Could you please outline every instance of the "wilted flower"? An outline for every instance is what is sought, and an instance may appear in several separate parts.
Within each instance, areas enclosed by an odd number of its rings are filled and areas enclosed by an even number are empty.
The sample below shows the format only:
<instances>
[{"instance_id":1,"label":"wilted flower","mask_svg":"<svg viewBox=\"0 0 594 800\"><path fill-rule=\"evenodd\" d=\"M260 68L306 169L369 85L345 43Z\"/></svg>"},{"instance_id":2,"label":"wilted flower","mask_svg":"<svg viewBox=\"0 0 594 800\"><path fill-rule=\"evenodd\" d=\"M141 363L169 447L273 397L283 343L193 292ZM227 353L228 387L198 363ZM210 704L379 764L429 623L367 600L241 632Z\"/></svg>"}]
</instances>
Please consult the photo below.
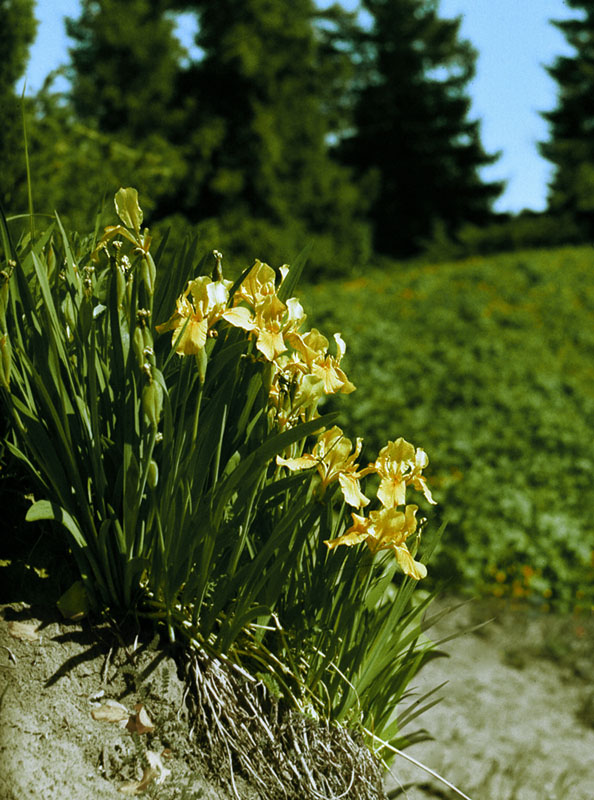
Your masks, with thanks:
<instances>
[{"instance_id":1,"label":"wilted flower","mask_svg":"<svg viewBox=\"0 0 594 800\"><path fill-rule=\"evenodd\" d=\"M406 486L412 484L414 488L422 492L430 503L435 504L425 478L420 474L429 461L425 452L419 448L415 450L414 446L402 438L389 442L380 452L376 460L372 466L382 479L377 494L378 498L385 507L399 506L405 503L405 494Z\"/></svg>"},{"instance_id":2,"label":"wilted flower","mask_svg":"<svg viewBox=\"0 0 594 800\"><path fill-rule=\"evenodd\" d=\"M274 411L274 416L278 425L282 429L290 427L300 421L307 421L317 415L317 405L324 392L323 380L307 372L307 367L303 363L296 352L290 355L283 354L275 360L276 370L273 376L269 394L269 405Z\"/></svg>"},{"instance_id":3,"label":"wilted flower","mask_svg":"<svg viewBox=\"0 0 594 800\"><path fill-rule=\"evenodd\" d=\"M355 449L352 453L352 443L337 425L320 435L312 453L296 458L285 459L277 455L276 460L278 465L284 466L293 471L316 467L321 478L321 489L323 493L327 486L334 481L338 480L346 502L353 507L360 508L368 504L370 500L361 492L360 483L360 478L369 473L369 469L359 470L356 461L361 451L362 441L359 437L356 441Z\"/></svg>"},{"instance_id":4,"label":"wilted flower","mask_svg":"<svg viewBox=\"0 0 594 800\"><path fill-rule=\"evenodd\" d=\"M222 316L227 304L230 281L212 281L208 276L201 276L189 282L185 292L177 300L175 312L167 322L156 326L157 332L162 333L173 330L172 344L179 355L196 355L204 348L209 330Z\"/></svg>"},{"instance_id":5,"label":"wilted flower","mask_svg":"<svg viewBox=\"0 0 594 800\"><path fill-rule=\"evenodd\" d=\"M325 542L329 549L342 545L351 546L365 542L373 554L386 549L392 550L403 572L416 580L426 577L427 571L425 565L415 560L407 547L406 540L415 533L417 525L416 514L418 509L417 505L407 505L403 512L395 507L383 508L377 511L371 511L368 518L352 513L353 525L341 536Z\"/></svg>"}]
</instances>

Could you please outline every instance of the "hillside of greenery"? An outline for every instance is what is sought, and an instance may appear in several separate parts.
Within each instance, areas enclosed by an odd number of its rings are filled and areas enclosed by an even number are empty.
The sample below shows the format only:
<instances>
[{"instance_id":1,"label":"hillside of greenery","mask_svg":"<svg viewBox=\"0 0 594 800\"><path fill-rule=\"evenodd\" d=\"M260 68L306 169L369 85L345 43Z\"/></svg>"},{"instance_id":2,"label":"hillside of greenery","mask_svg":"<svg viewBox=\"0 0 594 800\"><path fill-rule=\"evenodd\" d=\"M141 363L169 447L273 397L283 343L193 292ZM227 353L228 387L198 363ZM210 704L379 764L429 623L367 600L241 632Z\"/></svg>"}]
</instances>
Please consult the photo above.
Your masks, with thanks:
<instances>
[{"instance_id":1,"label":"hillside of greenery","mask_svg":"<svg viewBox=\"0 0 594 800\"><path fill-rule=\"evenodd\" d=\"M306 305L313 313L309 323L341 331L348 347L343 365L359 391L347 402L338 401L348 429L365 435L364 456L370 461L385 438L400 435L424 448L430 456L430 485L439 504L436 514L449 521L432 574L453 586L480 593L527 599L545 609L578 610L592 606L594 592L594 251L584 247L519 252L446 264L394 265L392 270L368 273L355 280L309 287Z\"/></svg>"}]
</instances>

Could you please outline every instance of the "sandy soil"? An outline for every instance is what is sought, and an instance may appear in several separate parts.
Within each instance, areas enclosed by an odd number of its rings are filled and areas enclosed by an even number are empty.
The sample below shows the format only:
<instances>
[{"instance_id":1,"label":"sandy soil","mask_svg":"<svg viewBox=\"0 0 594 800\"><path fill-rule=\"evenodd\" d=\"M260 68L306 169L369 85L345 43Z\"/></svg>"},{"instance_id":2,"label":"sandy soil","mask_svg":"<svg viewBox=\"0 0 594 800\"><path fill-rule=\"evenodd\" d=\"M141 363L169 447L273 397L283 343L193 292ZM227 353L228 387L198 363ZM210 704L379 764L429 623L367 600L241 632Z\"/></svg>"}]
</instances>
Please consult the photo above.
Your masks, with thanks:
<instances>
[{"instance_id":1,"label":"sandy soil","mask_svg":"<svg viewBox=\"0 0 594 800\"><path fill-rule=\"evenodd\" d=\"M153 758L154 775L143 796L168 800L203 798L221 800L229 797L205 777L198 754L192 749L183 707L183 688L172 659L149 642L128 642L126 646L113 651L107 631L82 624L67 624L46 606L11 603L0 608L0 799L5 800L114 800L132 791L147 769L147 758ZM579 621L557 621L508 611L477 633L467 634L443 646L451 656L431 663L417 681L420 693L447 679L441 703L423 715L421 722L437 740L413 746L406 752L442 774L474 800L588 800L594 799L594 699L591 626ZM397 796L415 800L455 797L438 782L398 757L386 787L395 793L401 784L409 787ZM155 729L135 734L115 723L93 719L106 700L117 701L127 709L124 723L139 719L139 703ZM490 609L464 607L441 622L437 631L443 636L487 618ZM241 798L255 797L246 784L237 784Z\"/></svg>"},{"instance_id":2,"label":"sandy soil","mask_svg":"<svg viewBox=\"0 0 594 800\"><path fill-rule=\"evenodd\" d=\"M448 681L441 693L444 700L423 715L422 723L436 740L418 744L405 751L446 778L474 800L594 800L594 668L591 663L594 644L593 620L558 619L514 610L476 605L457 610L436 627L441 636L467 628L495 614L495 620L476 633L457 637L443 646L450 657L429 663L416 682L421 692ZM415 786L400 795L411 800L424 800L429 797L456 797L439 782L398 757L393 769L393 778L386 783L391 790L412 781L424 784L426 792Z\"/></svg>"},{"instance_id":3,"label":"sandy soil","mask_svg":"<svg viewBox=\"0 0 594 800\"><path fill-rule=\"evenodd\" d=\"M4 800L106 800L136 793L133 783L152 775L145 796L156 798L226 798L205 778L197 753L191 748L183 702L183 683L178 679L174 661L150 642L132 643L114 650L107 630L60 622L53 614L44 615L40 608L28 608L21 603L3 607L0 628L0 797ZM109 700L115 715L123 717L122 724L99 719ZM145 772L152 765L154 774Z\"/></svg>"}]
</instances>

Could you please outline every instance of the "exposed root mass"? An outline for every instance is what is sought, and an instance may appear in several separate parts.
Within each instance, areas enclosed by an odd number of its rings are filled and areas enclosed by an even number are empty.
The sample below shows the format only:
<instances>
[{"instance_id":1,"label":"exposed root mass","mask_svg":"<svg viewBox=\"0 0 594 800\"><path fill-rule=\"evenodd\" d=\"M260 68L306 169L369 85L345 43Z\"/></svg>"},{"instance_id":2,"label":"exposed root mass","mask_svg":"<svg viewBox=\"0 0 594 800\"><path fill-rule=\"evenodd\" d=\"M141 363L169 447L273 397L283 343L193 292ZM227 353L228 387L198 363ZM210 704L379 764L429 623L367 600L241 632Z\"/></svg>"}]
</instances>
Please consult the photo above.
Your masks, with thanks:
<instances>
[{"instance_id":1,"label":"exposed root mass","mask_svg":"<svg viewBox=\"0 0 594 800\"><path fill-rule=\"evenodd\" d=\"M226 765L222 777L237 798L236 776L241 775L265 800L318 800L382 800L386 796L382 787L383 766L358 736L347 729L285 709L263 683L216 660L196 657L187 670L191 689L188 697L195 722L193 733L204 748L204 757L211 763Z\"/></svg>"}]
</instances>

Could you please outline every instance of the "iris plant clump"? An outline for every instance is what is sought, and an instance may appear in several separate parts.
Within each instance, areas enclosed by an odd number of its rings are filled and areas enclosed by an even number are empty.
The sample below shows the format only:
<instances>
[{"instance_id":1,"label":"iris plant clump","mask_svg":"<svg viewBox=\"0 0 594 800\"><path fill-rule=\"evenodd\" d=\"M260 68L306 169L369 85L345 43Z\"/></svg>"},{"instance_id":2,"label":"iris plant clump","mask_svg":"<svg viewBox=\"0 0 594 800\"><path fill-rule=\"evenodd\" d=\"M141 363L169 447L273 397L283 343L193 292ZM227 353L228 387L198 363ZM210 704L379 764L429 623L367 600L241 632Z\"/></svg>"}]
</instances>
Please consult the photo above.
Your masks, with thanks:
<instances>
[{"instance_id":1,"label":"iris plant clump","mask_svg":"<svg viewBox=\"0 0 594 800\"><path fill-rule=\"evenodd\" d=\"M402 734L402 726L422 711L422 702L407 710L397 708L413 676L437 651L424 635L429 594L414 590L426 573L430 546L420 550L423 521L418 505L434 502L423 472L428 462L425 452L400 438L388 442L370 464L360 465L361 439L349 440L332 414L320 414L327 395L352 393L355 388L341 367L346 345L338 333L329 341L317 328L307 330L304 309L294 293L302 262L276 270L258 260L235 281L224 278L220 252L196 262L196 242L183 244L174 255L164 240L154 255L135 189L121 189L114 200L120 222L85 238L69 237L58 219L42 233L13 242L9 222L2 223L4 258L0 299L1 394L12 425L7 447L27 466L37 485L28 520L54 520L57 536L66 531L91 611L148 618L186 648L232 663L263 681L281 702L303 713L358 729L384 758L422 734Z\"/></svg>"}]
</instances>

